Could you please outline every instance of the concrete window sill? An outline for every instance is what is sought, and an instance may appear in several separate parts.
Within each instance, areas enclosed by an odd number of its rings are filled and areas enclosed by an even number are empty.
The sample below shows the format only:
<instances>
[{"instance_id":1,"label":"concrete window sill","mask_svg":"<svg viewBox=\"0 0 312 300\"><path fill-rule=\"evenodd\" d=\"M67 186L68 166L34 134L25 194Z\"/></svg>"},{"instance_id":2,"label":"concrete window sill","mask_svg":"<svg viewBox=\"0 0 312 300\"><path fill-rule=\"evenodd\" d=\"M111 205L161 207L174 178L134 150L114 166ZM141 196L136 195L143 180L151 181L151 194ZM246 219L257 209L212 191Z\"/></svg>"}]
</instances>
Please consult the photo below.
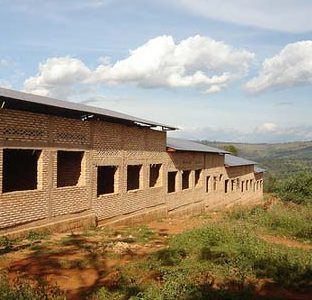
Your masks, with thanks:
<instances>
[{"instance_id":1,"label":"concrete window sill","mask_svg":"<svg viewBox=\"0 0 312 300\"><path fill-rule=\"evenodd\" d=\"M134 189L136 190L130 190L126 192L128 193L136 193L143 190L144 189Z\"/></svg>"},{"instance_id":2,"label":"concrete window sill","mask_svg":"<svg viewBox=\"0 0 312 300\"><path fill-rule=\"evenodd\" d=\"M116 196L120 194L121 193L115 192L113 193L102 194L98 196L97 195L97 199L99 199L99 200L103 198L114 196Z\"/></svg>"}]
</instances>

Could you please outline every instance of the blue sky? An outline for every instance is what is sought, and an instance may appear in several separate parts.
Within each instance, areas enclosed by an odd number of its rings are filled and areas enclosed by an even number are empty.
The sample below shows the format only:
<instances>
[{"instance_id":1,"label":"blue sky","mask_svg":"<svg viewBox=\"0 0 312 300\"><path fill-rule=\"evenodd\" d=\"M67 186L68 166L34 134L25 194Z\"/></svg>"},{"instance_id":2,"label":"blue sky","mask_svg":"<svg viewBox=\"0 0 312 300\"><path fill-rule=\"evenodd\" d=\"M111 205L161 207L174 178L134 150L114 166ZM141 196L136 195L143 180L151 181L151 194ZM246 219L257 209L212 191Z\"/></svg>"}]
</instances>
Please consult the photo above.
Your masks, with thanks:
<instances>
[{"instance_id":1,"label":"blue sky","mask_svg":"<svg viewBox=\"0 0 312 300\"><path fill-rule=\"evenodd\" d=\"M173 135L195 139L223 140L237 142L284 142L298 140L312 140L312 107L311 103L312 81L312 2L307 0L288 0L262 1L226 0L221 1L209 0L160 0L156 1L140 0L125 1L119 0L0 0L1 45L0 50L0 86L103 107L174 125L182 129Z\"/></svg>"}]
</instances>

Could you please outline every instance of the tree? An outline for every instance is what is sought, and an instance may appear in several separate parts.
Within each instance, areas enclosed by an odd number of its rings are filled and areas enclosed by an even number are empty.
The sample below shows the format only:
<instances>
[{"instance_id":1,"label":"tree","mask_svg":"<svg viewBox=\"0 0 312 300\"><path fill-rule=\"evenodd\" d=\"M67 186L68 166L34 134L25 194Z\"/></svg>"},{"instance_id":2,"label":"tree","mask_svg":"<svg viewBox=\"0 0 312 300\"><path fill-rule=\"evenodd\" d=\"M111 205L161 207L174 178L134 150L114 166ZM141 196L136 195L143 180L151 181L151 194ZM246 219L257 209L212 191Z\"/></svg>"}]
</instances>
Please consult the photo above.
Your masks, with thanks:
<instances>
[{"instance_id":1,"label":"tree","mask_svg":"<svg viewBox=\"0 0 312 300\"><path fill-rule=\"evenodd\" d=\"M234 155L238 155L238 149L233 145L226 145L222 148L227 151Z\"/></svg>"}]
</instances>

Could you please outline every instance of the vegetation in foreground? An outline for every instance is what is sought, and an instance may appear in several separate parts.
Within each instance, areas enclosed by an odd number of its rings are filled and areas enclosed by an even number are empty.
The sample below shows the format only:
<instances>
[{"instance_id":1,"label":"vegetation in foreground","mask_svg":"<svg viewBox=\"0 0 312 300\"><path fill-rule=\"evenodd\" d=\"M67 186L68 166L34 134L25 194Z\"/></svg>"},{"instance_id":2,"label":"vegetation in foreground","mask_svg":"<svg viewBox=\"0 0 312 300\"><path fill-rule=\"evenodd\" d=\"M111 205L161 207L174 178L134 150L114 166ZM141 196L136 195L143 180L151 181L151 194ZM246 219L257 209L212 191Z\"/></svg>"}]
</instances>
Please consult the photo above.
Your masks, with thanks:
<instances>
[{"instance_id":1,"label":"vegetation in foreground","mask_svg":"<svg viewBox=\"0 0 312 300\"><path fill-rule=\"evenodd\" d=\"M228 217L230 220L239 222L244 226L254 226L259 231L267 232L279 236L295 239L307 244L312 244L312 224L311 220L312 216L312 204L303 205L299 205L292 203L285 203L279 202L268 209L262 206L257 206L251 209L247 210L242 207L228 213Z\"/></svg>"},{"instance_id":2,"label":"vegetation in foreground","mask_svg":"<svg viewBox=\"0 0 312 300\"><path fill-rule=\"evenodd\" d=\"M57 286L51 286L46 283L38 281L36 282L23 279L16 279L12 282L9 281L7 274L3 273L5 274L0 274L0 299L11 300L61 300L66 299L65 293L61 291Z\"/></svg>"},{"instance_id":3,"label":"vegetation in foreground","mask_svg":"<svg viewBox=\"0 0 312 300\"><path fill-rule=\"evenodd\" d=\"M30 262L37 262L39 267L46 262L58 270L74 270L81 272L92 269L97 271L97 282L79 293L79 298L92 300L113 299L157 299L161 300L180 299L275 299L293 299L293 295L300 295L301 299L312 299L312 210L310 181L312 177L308 174L301 174L280 185L276 192L286 201L268 201L262 205L250 208L239 207L220 214L215 218L210 215L201 215L193 218L203 221L199 227L177 234L164 237L163 232L156 232L147 226L128 227L118 231L111 229L97 229L79 234L72 234L55 241L49 237L31 234L26 238L30 245ZM9 280L8 276L3 275L0 279L0 299L66 299L66 295L53 282L47 283L25 280ZM15 247L18 242L3 238L0 242L3 257ZM128 262L117 264L113 270L107 271L104 267L108 259ZM152 247L161 238L163 238L161 247ZM48 239L40 244L35 244L39 238ZM139 253L143 246L150 251ZM68 256L75 255L75 259L68 260ZM44 267L40 275L44 278Z\"/></svg>"},{"instance_id":4,"label":"vegetation in foreground","mask_svg":"<svg viewBox=\"0 0 312 300\"><path fill-rule=\"evenodd\" d=\"M312 248L296 247L268 241L264 238L267 234L271 236L282 237L288 241L296 240L302 246L311 244L311 226L312 208L308 205L300 205L279 202L271 207L259 206L247 209L237 208L223 214L216 220L206 215L196 216L205 222L202 226L180 234L170 236L164 246L142 256L135 256L128 263L117 266L114 271L113 281L98 281L97 285L82 293L81 298L94 300L109 299L240 299L285 299L284 295L278 298L279 292L265 296L261 291L268 289L309 295L312 291ZM79 245L80 252L86 249L92 253L92 261L82 260L68 261L58 252L58 269L73 269L82 270L101 264L103 258L111 257L112 253L103 250L108 244L93 249L88 238L92 240L99 236L108 238L117 234L112 230L94 230L78 235L72 235L63 238L57 242L59 247L69 247L71 255L73 250L72 245ZM34 282L19 280L10 281L4 274L0 281L0 299L66 299L65 294L52 283ZM156 237L156 233L145 225L126 229L118 234L125 233L127 238L122 241L134 245L145 245L152 242ZM35 245L36 254L34 258L40 259L40 254L44 248L43 255L47 255L47 248L42 245ZM122 259L123 253L115 253L115 259ZM90 243L83 243L84 239Z\"/></svg>"},{"instance_id":5,"label":"vegetation in foreground","mask_svg":"<svg viewBox=\"0 0 312 300\"><path fill-rule=\"evenodd\" d=\"M118 270L119 284L112 289L108 287L102 287L92 295L92 299L146 299L250 299L256 295L262 284L271 284L277 288L284 288L296 291L307 292L312 292L312 253L306 250L292 248L282 245L266 242L257 232L258 224L253 224L249 218L253 218L255 209L250 209L242 219L237 217L241 214L235 212L229 216L230 222L220 223L212 223L201 228L196 229L174 236L170 239L166 248L155 252L141 261L132 263ZM264 215L258 215L258 220L264 228L271 229L271 224L262 221ZM279 214L288 209L283 207L279 213L275 209L274 213ZM294 233L290 229L289 237ZM287 233L287 228L283 228L284 232ZM263 219L270 218L270 214Z\"/></svg>"}]
</instances>

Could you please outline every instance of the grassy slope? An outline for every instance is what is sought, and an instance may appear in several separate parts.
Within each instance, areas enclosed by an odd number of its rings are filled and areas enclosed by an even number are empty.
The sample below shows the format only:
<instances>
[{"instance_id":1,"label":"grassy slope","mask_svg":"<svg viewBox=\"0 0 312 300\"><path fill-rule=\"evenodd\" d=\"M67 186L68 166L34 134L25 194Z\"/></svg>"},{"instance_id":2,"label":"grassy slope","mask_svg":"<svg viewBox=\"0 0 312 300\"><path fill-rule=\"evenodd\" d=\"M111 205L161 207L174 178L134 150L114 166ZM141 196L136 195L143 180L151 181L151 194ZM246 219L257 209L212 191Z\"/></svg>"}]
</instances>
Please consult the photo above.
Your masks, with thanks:
<instances>
[{"instance_id":1,"label":"grassy slope","mask_svg":"<svg viewBox=\"0 0 312 300\"><path fill-rule=\"evenodd\" d=\"M101 300L172 300L180 299L191 300L210 299L214 300L263 299L311 299L312 289L312 226L310 221L312 216L312 206L281 203L270 197L262 206L247 208L237 208L226 212L202 215L181 219L161 220L150 225L120 228L98 228L77 234L46 236L31 234L27 237L28 241L35 242L22 251L14 251L13 247L23 241L0 239L0 248L4 249L0 261L11 277L15 274L21 279L9 283L7 275L0 276L0 299L51 300L78 299ZM48 286L41 281L34 285L23 280L35 280L48 278ZM57 277L60 289L53 288ZM97 274L92 281L87 281L92 274ZM175 231L181 226L185 226L180 232Z\"/></svg>"},{"instance_id":2,"label":"grassy slope","mask_svg":"<svg viewBox=\"0 0 312 300\"><path fill-rule=\"evenodd\" d=\"M238 150L240 156L259 162L260 166L261 166L268 170L269 174L279 177L285 177L292 173L295 173L299 171L307 171L312 172L312 141L307 142L294 142L290 143L268 144L254 144L232 143L210 142L205 142L208 144L216 147L223 148L224 145L234 145Z\"/></svg>"},{"instance_id":3,"label":"grassy slope","mask_svg":"<svg viewBox=\"0 0 312 300\"><path fill-rule=\"evenodd\" d=\"M304 212L307 218L311 218L311 207L293 206L279 204L268 210L261 207L250 209L235 210L231 213L222 216L222 223L207 219L206 225L174 236L169 238L167 247L154 252L150 255L137 262L130 263L119 269L119 275L123 280L123 285L112 291L102 286L91 300L114 299L123 299L124 295L133 296L132 300L151 299L167 300L176 299L234 299L310 299L311 293L311 270L312 257L310 251L289 246L266 242L262 237L265 233L282 234L291 238L297 238L299 232L306 232L304 239L308 244L311 240L311 226L307 229L304 222L300 223L302 218L300 213ZM259 289L264 291L267 284L273 286L278 298L271 294L263 298L259 293ZM294 209L298 211L298 216L291 213ZM286 289L289 293L288 297L283 293Z\"/></svg>"}]
</instances>

